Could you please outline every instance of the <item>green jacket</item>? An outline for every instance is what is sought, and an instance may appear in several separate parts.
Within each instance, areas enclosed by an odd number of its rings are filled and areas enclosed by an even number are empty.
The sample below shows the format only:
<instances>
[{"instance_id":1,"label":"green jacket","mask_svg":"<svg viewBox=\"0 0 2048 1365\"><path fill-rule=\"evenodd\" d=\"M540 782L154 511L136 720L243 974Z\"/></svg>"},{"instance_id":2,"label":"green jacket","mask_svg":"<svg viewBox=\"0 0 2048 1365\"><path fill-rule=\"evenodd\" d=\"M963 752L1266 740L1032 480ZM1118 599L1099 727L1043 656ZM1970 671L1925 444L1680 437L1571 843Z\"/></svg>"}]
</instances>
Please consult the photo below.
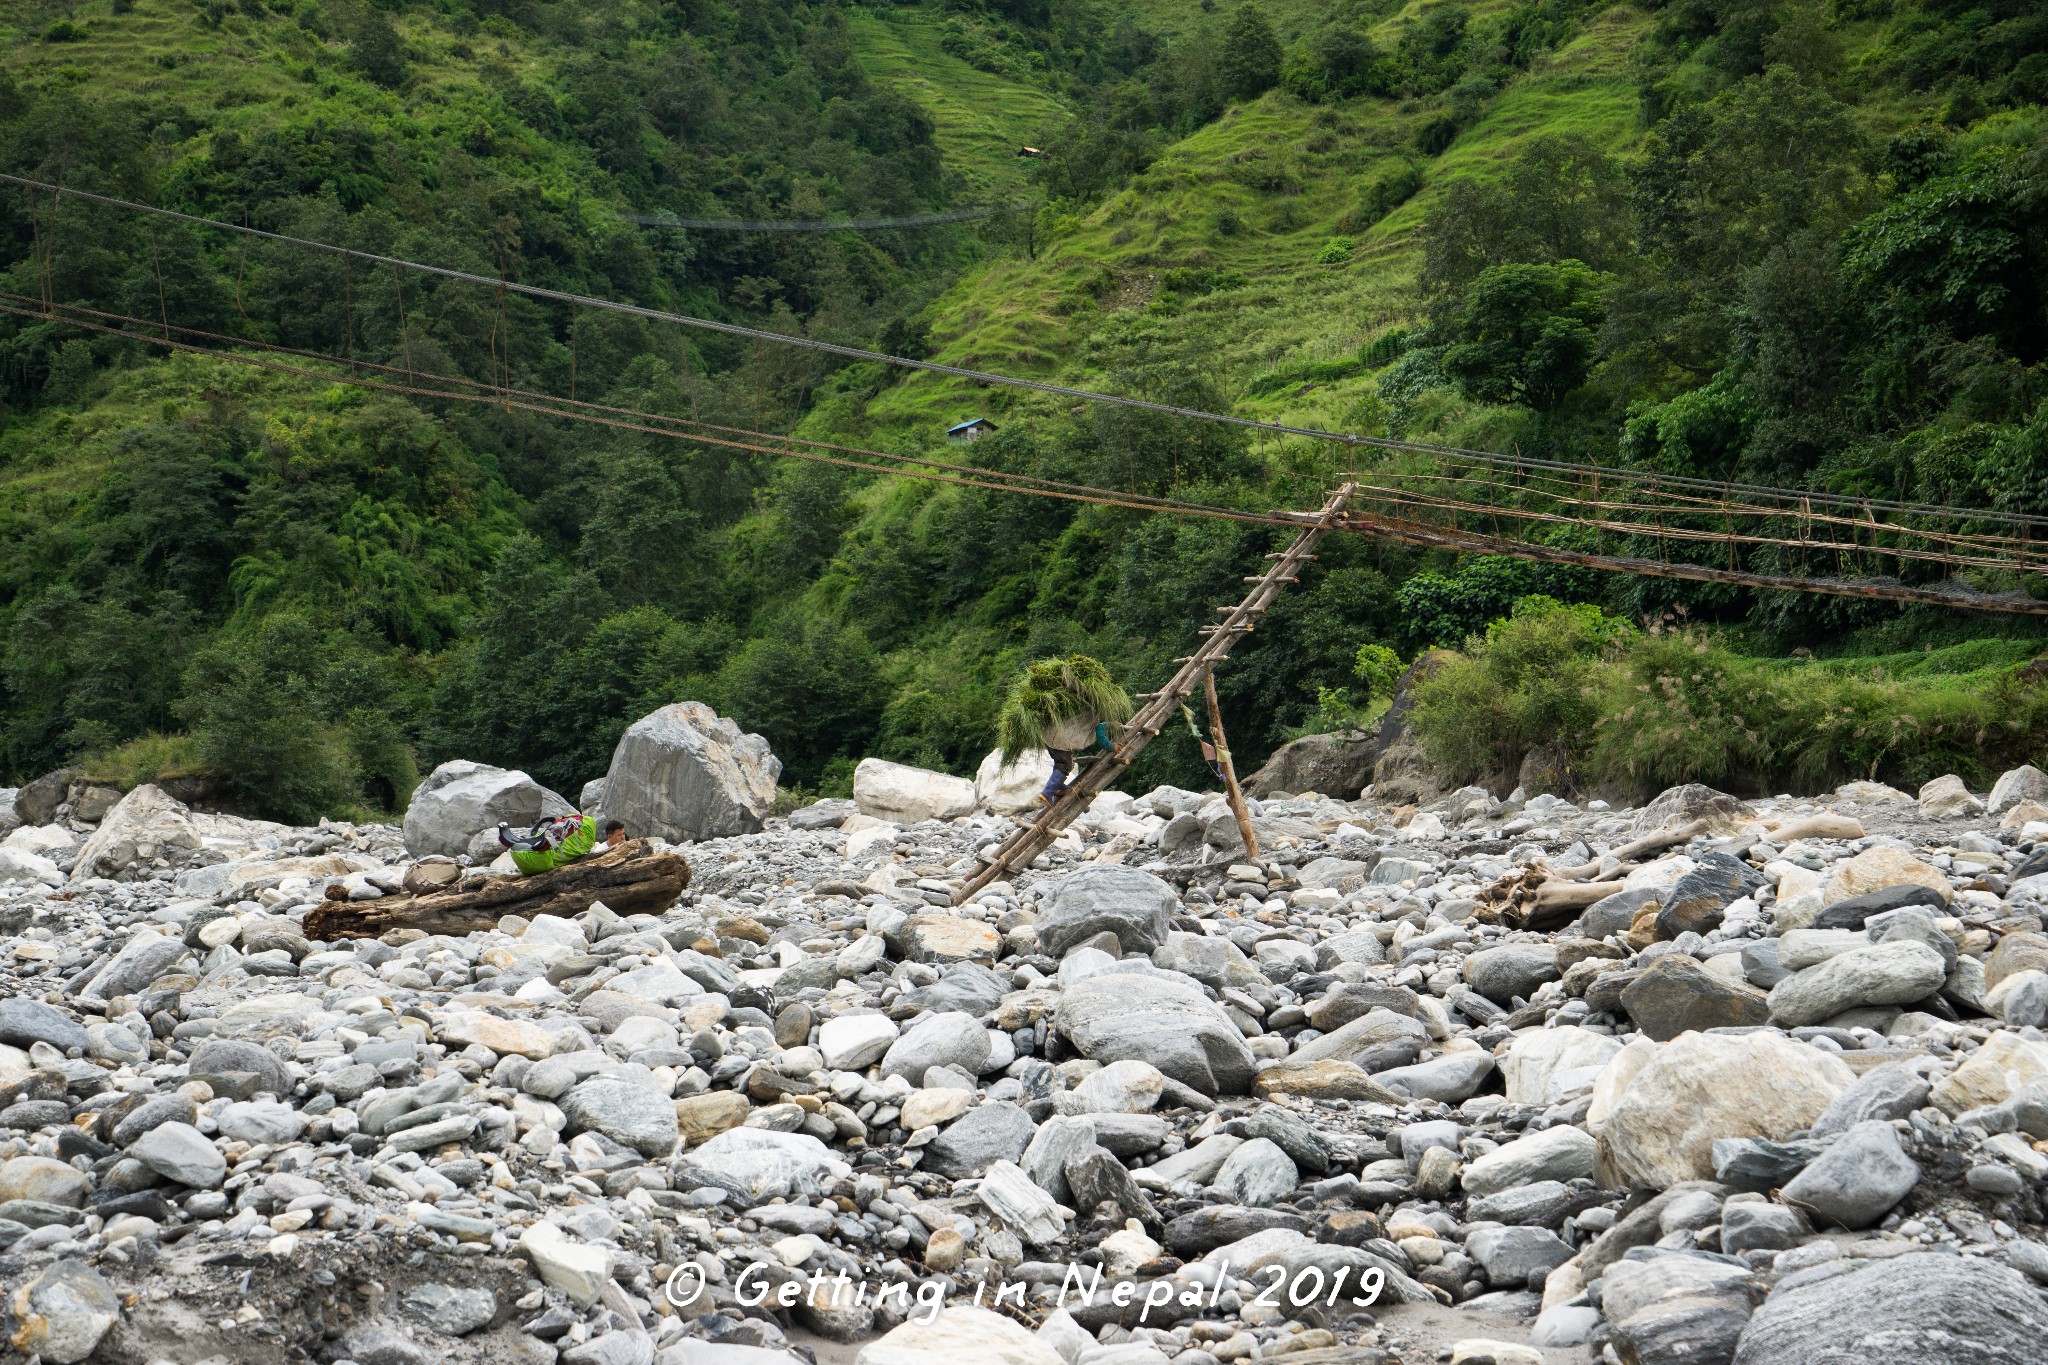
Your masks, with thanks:
<instances>
[{"instance_id":1,"label":"green jacket","mask_svg":"<svg viewBox=\"0 0 2048 1365\"><path fill-rule=\"evenodd\" d=\"M578 860L592 851L597 841L597 828L593 817L584 815L577 830L555 847L545 850L511 850L511 855L520 872L529 875L553 870Z\"/></svg>"}]
</instances>

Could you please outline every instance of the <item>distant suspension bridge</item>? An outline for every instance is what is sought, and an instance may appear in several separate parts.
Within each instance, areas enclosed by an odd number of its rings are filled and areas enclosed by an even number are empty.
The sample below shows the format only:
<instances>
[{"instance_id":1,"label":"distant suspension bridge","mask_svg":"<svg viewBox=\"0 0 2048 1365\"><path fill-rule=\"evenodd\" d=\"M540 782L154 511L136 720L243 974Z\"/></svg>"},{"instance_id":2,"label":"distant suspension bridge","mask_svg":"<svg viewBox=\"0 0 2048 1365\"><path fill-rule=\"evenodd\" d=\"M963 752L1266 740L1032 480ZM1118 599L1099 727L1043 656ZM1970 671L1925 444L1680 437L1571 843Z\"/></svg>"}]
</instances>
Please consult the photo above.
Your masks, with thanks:
<instances>
[{"instance_id":1,"label":"distant suspension bridge","mask_svg":"<svg viewBox=\"0 0 2048 1365\"><path fill-rule=\"evenodd\" d=\"M2048 517L1725 482L1299 427L897 356L711 319L692 317L203 218L8 174L0 185L12 185L34 249L29 289L0 289L0 313L317 380L439 401L485 404L564 420L874 473L1158 514L1357 533L1415 546L1707 583L2048 616L2048 602L2027 589L2048 586ZM862 361L1337 445L1352 452L1341 504L1314 512L1233 508L976 466L969 446L955 462L807 439L586 401L576 393L576 313L595 309ZM326 348L292 347L253 334L204 330L171 316L154 225L165 220L235 243L238 294L249 251L325 255L342 263L340 331ZM155 318L90 307L61 287L65 226L74 216L126 216L145 225L158 306ZM446 285L488 292L490 378L441 373L412 363L423 322L451 303ZM572 359L566 395L516 384L507 296L537 301L559 311ZM747 231L748 224L715 220L718 227Z\"/></svg>"}]
</instances>

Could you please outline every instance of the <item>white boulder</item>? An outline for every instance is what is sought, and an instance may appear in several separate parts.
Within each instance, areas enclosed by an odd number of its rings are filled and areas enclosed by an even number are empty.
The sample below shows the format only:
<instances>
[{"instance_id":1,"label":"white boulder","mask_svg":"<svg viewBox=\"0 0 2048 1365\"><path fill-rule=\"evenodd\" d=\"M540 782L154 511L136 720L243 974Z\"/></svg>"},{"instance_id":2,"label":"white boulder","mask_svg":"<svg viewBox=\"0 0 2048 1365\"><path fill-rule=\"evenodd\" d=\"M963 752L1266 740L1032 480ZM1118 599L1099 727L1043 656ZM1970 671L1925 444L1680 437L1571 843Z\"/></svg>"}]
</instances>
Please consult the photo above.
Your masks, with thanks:
<instances>
[{"instance_id":1,"label":"white boulder","mask_svg":"<svg viewBox=\"0 0 2048 1365\"><path fill-rule=\"evenodd\" d=\"M167 850L200 848L203 836L192 822L188 808L153 784L144 783L126 794L111 810L85 844L73 868L72 880L114 876L138 865L147 866Z\"/></svg>"},{"instance_id":2,"label":"white boulder","mask_svg":"<svg viewBox=\"0 0 2048 1365\"><path fill-rule=\"evenodd\" d=\"M864 758L855 770L853 797L860 813L881 820L908 825L930 819L954 819L974 812L977 802L975 784L965 779L874 758Z\"/></svg>"},{"instance_id":3,"label":"white boulder","mask_svg":"<svg viewBox=\"0 0 2048 1365\"><path fill-rule=\"evenodd\" d=\"M1014 815L1032 811L1040 807L1039 794L1053 771L1052 759L1045 750L1033 750L1007 765L1002 762L1000 751L992 751L981 761L974 783L975 800L980 807L998 815Z\"/></svg>"}]
</instances>

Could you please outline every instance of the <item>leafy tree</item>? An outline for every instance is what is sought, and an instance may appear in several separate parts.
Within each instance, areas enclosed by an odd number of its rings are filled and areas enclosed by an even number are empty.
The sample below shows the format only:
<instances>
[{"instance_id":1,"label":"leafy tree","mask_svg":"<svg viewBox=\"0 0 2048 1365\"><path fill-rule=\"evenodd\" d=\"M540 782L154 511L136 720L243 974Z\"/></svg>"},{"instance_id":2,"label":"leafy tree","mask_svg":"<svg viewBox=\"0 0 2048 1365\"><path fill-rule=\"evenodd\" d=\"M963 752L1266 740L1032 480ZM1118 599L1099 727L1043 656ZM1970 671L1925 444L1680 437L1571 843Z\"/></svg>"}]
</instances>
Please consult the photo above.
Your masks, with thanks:
<instances>
[{"instance_id":1,"label":"leafy tree","mask_svg":"<svg viewBox=\"0 0 2048 1365\"><path fill-rule=\"evenodd\" d=\"M353 61L364 74L379 85L393 89L401 84L407 75L402 43L390 19L381 12L366 5L356 6L349 22L349 47Z\"/></svg>"},{"instance_id":2,"label":"leafy tree","mask_svg":"<svg viewBox=\"0 0 2048 1365\"><path fill-rule=\"evenodd\" d=\"M1263 12L1254 3L1239 4L1225 29L1221 43L1217 71L1223 94L1229 99L1243 102L1255 99L1278 83L1283 53L1278 37Z\"/></svg>"},{"instance_id":3,"label":"leafy tree","mask_svg":"<svg viewBox=\"0 0 2048 1365\"><path fill-rule=\"evenodd\" d=\"M306 824L361 801L362 793L348 734L332 708L327 676L336 663L336 644L306 615L280 613L269 617L247 637L222 636L197 653L190 666L184 711L207 771L254 815Z\"/></svg>"},{"instance_id":4,"label":"leafy tree","mask_svg":"<svg viewBox=\"0 0 2048 1365\"><path fill-rule=\"evenodd\" d=\"M1441 360L1442 369L1470 396L1494 403L1520 402L1541 410L1553 408L1584 381L1594 359L1608 278L1575 260L1549 265L1504 265L1491 267L1479 274Z\"/></svg>"},{"instance_id":5,"label":"leafy tree","mask_svg":"<svg viewBox=\"0 0 2048 1365\"><path fill-rule=\"evenodd\" d=\"M1501 181L1466 179L1454 180L1424 218L1421 288L1438 314L1457 305L1472 282L1488 267L1512 263L1578 260L1597 270L1613 270L1630 252L1626 210L1628 189L1619 166L1610 156L1583 138L1567 135L1536 138L1516 158Z\"/></svg>"},{"instance_id":6,"label":"leafy tree","mask_svg":"<svg viewBox=\"0 0 2048 1365\"><path fill-rule=\"evenodd\" d=\"M1780 66L1706 104L1679 109L1646 139L1644 156L1630 176L1640 243L1666 269L1706 290L1723 285L1743 265L1760 259L1769 248L1804 233L1836 231L1851 221L1867 187L1861 168L1865 142L1845 106Z\"/></svg>"}]
</instances>

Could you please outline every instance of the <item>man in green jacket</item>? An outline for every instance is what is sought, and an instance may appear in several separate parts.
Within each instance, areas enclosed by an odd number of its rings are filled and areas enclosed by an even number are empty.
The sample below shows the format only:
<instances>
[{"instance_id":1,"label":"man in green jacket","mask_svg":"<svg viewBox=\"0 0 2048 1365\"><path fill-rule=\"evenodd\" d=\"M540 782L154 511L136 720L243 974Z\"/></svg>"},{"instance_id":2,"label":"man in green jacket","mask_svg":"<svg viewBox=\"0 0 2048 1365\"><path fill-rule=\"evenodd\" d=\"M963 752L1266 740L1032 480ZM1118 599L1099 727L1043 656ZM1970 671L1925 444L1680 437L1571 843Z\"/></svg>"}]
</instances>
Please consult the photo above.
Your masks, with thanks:
<instances>
[{"instance_id":1,"label":"man in green jacket","mask_svg":"<svg viewBox=\"0 0 2048 1365\"><path fill-rule=\"evenodd\" d=\"M529 875L554 870L588 855L597 843L596 821L588 815L569 815L545 819L523 833L513 833L503 821L498 827L499 843L510 851L514 862L522 874Z\"/></svg>"}]
</instances>

